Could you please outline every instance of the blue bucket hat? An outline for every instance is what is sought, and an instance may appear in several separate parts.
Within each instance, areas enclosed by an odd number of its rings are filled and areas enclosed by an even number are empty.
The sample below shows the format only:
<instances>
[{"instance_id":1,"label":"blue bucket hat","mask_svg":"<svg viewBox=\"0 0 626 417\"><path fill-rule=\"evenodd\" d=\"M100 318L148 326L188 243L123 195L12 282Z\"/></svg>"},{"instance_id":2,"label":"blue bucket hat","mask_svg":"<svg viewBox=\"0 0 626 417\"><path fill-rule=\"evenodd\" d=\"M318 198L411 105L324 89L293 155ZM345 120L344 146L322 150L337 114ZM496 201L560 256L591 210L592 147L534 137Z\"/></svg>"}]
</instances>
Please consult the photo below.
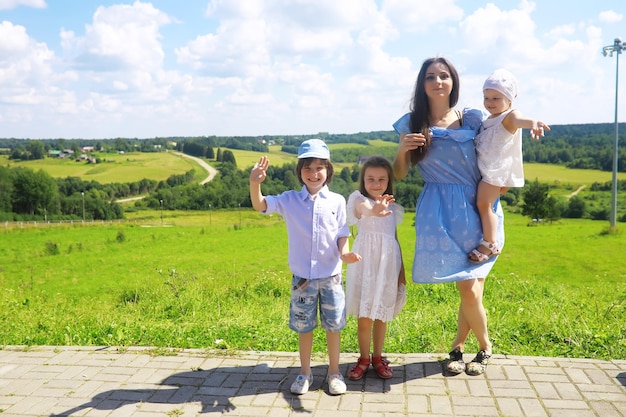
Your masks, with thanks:
<instances>
[{"instance_id":1,"label":"blue bucket hat","mask_svg":"<svg viewBox=\"0 0 626 417\"><path fill-rule=\"evenodd\" d=\"M330 160L330 152L328 147L322 140L318 139L312 139L304 141L300 145L298 151L298 159L309 158L317 158L321 159Z\"/></svg>"}]
</instances>

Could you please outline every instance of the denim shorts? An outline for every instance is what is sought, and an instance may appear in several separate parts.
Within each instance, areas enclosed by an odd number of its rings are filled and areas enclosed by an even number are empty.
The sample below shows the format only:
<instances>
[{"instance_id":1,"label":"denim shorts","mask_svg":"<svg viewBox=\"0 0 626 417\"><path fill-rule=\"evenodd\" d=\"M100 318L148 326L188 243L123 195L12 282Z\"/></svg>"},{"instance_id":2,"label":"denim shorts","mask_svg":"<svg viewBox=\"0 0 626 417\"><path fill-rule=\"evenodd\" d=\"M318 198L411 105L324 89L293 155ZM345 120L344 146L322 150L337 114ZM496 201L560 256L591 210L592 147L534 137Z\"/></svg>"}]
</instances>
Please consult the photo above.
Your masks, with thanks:
<instances>
[{"instance_id":1,"label":"denim shorts","mask_svg":"<svg viewBox=\"0 0 626 417\"><path fill-rule=\"evenodd\" d=\"M306 279L295 276L292 277L292 290L291 295L289 328L301 334L313 331L318 325L317 315L319 306L321 324L324 329L331 332L338 332L346 326L345 296L341 274L332 277L316 279Z\"/></svg>"}]
</instances>

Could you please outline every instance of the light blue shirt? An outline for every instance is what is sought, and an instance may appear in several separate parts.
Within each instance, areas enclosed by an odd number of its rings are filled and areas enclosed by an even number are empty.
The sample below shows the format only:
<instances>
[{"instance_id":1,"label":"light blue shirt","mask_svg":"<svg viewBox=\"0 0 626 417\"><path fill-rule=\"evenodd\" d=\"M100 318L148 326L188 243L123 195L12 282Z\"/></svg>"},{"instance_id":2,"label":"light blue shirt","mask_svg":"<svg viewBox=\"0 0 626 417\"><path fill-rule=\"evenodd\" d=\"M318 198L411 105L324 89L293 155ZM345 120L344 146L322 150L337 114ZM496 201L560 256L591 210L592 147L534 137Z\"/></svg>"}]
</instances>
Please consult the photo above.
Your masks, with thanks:
<instances>
[{"instance_id":1,"label":"light blue shirt","mask_svg":"<svg viewBox=\"0 0 626 417\"><path fill-rule=\"evenodd\" d=\"M342 268L341 256L337 243L338 239L350 236L346 218L346 205L345 198L341 195L330 191L326 185L313 200L304 185L301 191L290 190L279 195L266 197L267 209L264 214L277 213L285 218L288 234L288 261L291 272L296 276L311 279L326 278L340 273Z\"/></svg>"}]
</instances>

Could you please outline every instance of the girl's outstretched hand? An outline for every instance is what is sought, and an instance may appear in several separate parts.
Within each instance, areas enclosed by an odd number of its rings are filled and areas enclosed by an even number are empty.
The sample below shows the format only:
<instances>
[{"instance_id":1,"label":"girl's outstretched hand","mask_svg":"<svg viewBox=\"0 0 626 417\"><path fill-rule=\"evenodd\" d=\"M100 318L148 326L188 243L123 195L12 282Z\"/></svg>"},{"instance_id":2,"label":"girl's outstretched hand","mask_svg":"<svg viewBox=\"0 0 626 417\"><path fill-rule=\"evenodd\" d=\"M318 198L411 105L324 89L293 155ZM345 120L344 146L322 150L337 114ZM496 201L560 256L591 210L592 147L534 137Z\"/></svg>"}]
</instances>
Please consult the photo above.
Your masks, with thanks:
<instances>
[{"instance_id":1,"label":"girl's outstretched hand","mask_svg":"<svg viewBox=\"0 0 626 417\"><path fill-rule=\"evenodd\" d=\"M375 199L374 204L371 210L372 216L381 217L385 217L390 215L393 213L388 209L389 205L395 201L394 196L386 194Z\"/></svg>"},{"instance_id":2,"label":"girl's outstretched hand","mask_svg":"<svg viewBox=\"0 0 626 417\"><path fill-rule=\"evenodd\" d=\"M534 121L533 126L530 130L530 134L532 139L539 141L540 137L544 137L545 132L544 131L544 130L549 132L550 128L548 125L541 121Z\"/></svg>"},{"instance_id":3,"label":"girl's outstretched hand","mask_svg":"<svg viewBox=\"0 0 626 417\"><path fill-rule=\"evenodd\" d=\"M269 160L266 156L262 156L259 161L253 167L250 173L250 183L255 184L260 184L265 180L266 176L266 172L269 165Z\"/></svg>"}]
</instances>

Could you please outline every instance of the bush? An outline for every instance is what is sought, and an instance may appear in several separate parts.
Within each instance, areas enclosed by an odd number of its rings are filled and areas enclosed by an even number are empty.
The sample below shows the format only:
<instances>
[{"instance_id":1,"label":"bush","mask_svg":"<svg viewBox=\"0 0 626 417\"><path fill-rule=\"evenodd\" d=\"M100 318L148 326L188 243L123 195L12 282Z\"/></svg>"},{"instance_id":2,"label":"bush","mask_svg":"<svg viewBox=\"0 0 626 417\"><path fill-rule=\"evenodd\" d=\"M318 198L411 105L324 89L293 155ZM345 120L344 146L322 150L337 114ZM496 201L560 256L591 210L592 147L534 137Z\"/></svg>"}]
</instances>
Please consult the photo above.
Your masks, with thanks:
<instances>
[{"instance_id":1,"label":"bush","mask_svg":"<svg viewBox=\"0 0 626 417\"><path fill-rule=\"evenodd\" d=\"M59 255L60 251L58 243L49 241L45 243L45 252L49 255Z\"/></svg>"}]
</instances>

